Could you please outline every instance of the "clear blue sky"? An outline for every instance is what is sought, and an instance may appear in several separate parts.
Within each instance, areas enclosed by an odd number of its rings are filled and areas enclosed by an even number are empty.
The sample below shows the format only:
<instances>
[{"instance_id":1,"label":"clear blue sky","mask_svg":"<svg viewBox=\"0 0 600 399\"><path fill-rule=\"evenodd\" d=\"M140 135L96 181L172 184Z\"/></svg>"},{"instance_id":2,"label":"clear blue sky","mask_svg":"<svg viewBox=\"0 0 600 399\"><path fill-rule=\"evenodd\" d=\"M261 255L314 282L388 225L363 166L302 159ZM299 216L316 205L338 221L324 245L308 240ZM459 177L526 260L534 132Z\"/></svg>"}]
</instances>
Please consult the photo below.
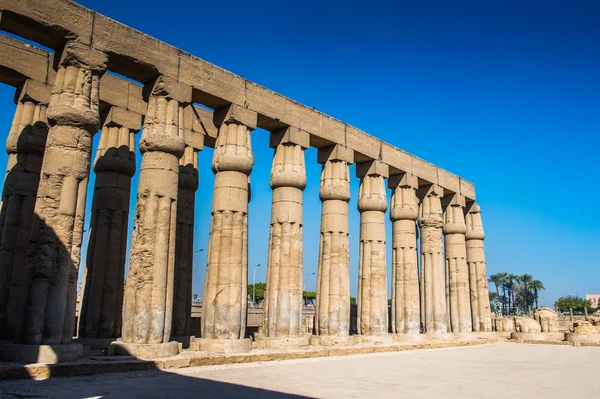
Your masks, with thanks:
<instances>
[{"instance_id":1,"label":"clear blue sky","mask_svg":"<svg viewBox=\"0 0 600 399\"><path fill-rule=\"evenodd\" d=\"M273 1L143 1L85 0L81 4L355 126L390 143L474 182L483 212L489 275L498 272L529 273L546 284L541 303L551 305L558 296L600 291L599 140L600 124L600 3L593 1L423 1L419 2ZM268 146L268 133L259 129L252 135L256 161L252 176L253 196L250 206L249 278L256 264L257 281L265 281L271 197L269 178L272 151ZM315 289L317 267L320 205L318 197L319 173L315 149L306 151L308 183L305 193L305 272L308 289ZM210 167L212 149L200 154L200 185L196 211L195 249L207 248L213 176ZM353 180L350 224L352 292L356 293L359 218L355 200L359 184ZM0 85L0 124L7 133L13 115L12 88ZM207 251L196 253L193 290L201 296ZM6 166L6 155L1 154L0 166Z\"/></svg>"}]
</instances>

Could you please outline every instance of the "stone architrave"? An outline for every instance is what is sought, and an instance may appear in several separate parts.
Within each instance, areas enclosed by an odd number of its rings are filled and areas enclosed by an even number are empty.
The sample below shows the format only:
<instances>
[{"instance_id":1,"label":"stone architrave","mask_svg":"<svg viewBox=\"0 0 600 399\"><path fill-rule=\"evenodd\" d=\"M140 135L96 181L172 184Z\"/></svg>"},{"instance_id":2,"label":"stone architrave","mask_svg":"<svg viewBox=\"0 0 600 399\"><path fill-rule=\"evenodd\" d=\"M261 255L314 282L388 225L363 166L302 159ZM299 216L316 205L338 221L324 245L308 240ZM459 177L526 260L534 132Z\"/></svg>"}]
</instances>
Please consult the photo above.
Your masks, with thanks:
<instances>
[{"instance_id":1,"label":"stone architrave","mask_svg":"<svg viewBox=\"0 0 600 399\"><path fill-rule=\"evenodd\" d=\"M8 156L8 162L2 195L2 208L0 214L0 339L12 340L18 318L18 306L19 294L25 269L27 252L42 164L48 129L46 113L52 87L28 79L16 91L15 100L17 107L6 145Z\"/></svg>"},{"instance_id":2,"label":"stone architrave","mask_svg":"<svg viewBox=\"0 0 600 399\"><path fill-rule=\"evenodd\" d=\"M443 189L435 184L420 187L417 191L420 202L418 223L420 228L420 240L421 262L423 285L423 293L422 306L424 306L424 320L422 320L426 332L438 334L448 332L445 281L445 266L442 239L443 218L441 200Z\"/></svg>"},{"instance_id":3,"label":"stone architrave","mask_svg":"<svg viewBox=\"0 0 600 399\"><path fill-rule=\"evenodd\" d=\"M121 336L121 329L127 242L128 236L128 220L130 204L131 180L136 168L134 135L140 130L142 120L141 115L113 106L106 116L104 121L94 164L96 176L93 195L89 242L83 284L83 291L79 322L79 338L92 339L115 339Z\"/></svg>"},{"instance_id":4,"label":"stone architrave","mask_svg":"<svg viewBox=\"0 0 600 399\"><path fill-rule=\"evenodd\" d=\"M321 229L317 283L316 304L316 335L311 340L311 344L330 345L354 345L354 338L349 336L350 328L350 284L348 203L350 198L349 164L354 162L354 152L349 148L339 144L319 149L318 162L322 164L320 187L320 198L322 202Z\"/></svg>"},{"instance_id":5,"label":"stone architrave","mask_svg":"<svg viewBox=\"0 0 600 399\"><path fill-rule=\"evenodd\" d=\"M442 229L444 235L446 267L450 328L453 333L461 333L472 332L471 305L469 286L469 272L466 257L466 248L465 237L466 229L464 213L465 198L458 194L452 194L443 198L444 218L444 225Z\"/></svg>"},{"instance_id":6,"label":"stone architrave","mask_svg":"<svg viewBox=\"0 0 600 399\"><path fill-rule=\"evenodd\" d=\"M249 178L254 162L254 156L252 152L250 132L256 128L257 114L236 105L230 105L215 111L214 122L219 128L213 159L213 169L215 176L208 255L203 304L201 350L213 352L246 352L251 350L251 341L245 338L247 307L247 279Z\"/></svg>"},{"instance_id":7,"label":"stone architrave","mask_svg":"<svg viewBox=\"0 0 600 399\"><path fill-rule=\"evenodd\" d=\"M391 325L393 334L420 334L420 302L417 245L418 232L416 222L418 215L418 206L419 202L416 192L418 185L418 179L413 175L404 173L390 176L388 180L388 186L392 190L390 212L390 218L392 222L392 306L391 313L392 321Z\"/></svg>"},{"instance_id":8,"label":"stone architrave","mask_svg":"<svg viewBox=\"0 0 600 399\"><path fill-rule=\"evenodd\" d=\"M177 353L177 342L169 342L171 336L174 282L176 228L179 173L179 160L184 152L183 108L191 101L191 88L161 76L153 84L145 87L148 105L144 126L139 146L142 157L137 197L137 201L123 316L122 343L117 345L117 353L143 353L142 346L149 344L154 348L164 348L153 352L153 356L169 356Z\"/></svg>"},{"instance_id":9,"label":"stone architrave","mask_svg":"<svg viewBox=\"0 0 600 399\"><path fill-rule=\"evenodd\" d=\"M469 275L473 331L482 332L491 332L492 328L491 307L490 306L486 268L485 254L483 241L485 236L482 224L480 208L477 203L472 203L467 206L465 218L466 224L466 257L469 271Z\"/></svg>"},{"instance_id":10,"label":"stone architrave","mask_svg":"<svg viewBox=\"0 0 600 399\"><path fill-rule=\"evenodd\" d=\"M306 185L306 176L304 152L309 146L309 134L296 128L285 128L271 133L270 146L275 149L271 173L270 184L273 191L266 290L263 313L264 318L263 329L267 342L271 338L284 338L289 344L308 345L308 340L302 329L303 279L303 231L302 227L303 191Z\"/></svg>"},{"instance_id":11,"label":"stone architrave","mask_svg":"<svg viewBox=\"0 0 600 399\"><path fill-rule=\"evenodd\" d=\"M67 43L62 53L46 116L51 127L48 133L36 201L27 259L27 266L20 297L21 313L25 317L16 337L20 343L38 345L70 344L74 335L78 272L83 231L84 216L92 146L92 136L98 131L100 123L99 108L99 81L106 68L106 55L72 40Z\"/></svg>"},{"instance_id":12,"label":"stone architrave","mask_svg":"<svg viewBox=\"0 0 600 399\"><path fill-rule=\"evenodd\" d=\"M186 139L185 151L179 162L179 174L177 220L175 257L175 273L172 334L175 337L188 337L190 333L191 316L194 238L195 198L199 184L198 175L198 152L203 150L204 142L203 135L186 130L186 138L193 135L197 138L191 142Z\"/></svg>"},{"instance_id":13,"label":"stone architrave","mask_svg":"<svg viewBox=\"0 0 600 399\"><path fill-rule=\"evenodd\" d=\"M359 277L358 284L358 329L359 335L370 336L386 336L388 332L388 312L386 248L385 219L385 213L387 209L387 198L385 186L385 180L389 174L389 167L378 160L357 164L357 175L360 179L358 202L358 209L360 213Z\"/></svg>"}]
</instances>

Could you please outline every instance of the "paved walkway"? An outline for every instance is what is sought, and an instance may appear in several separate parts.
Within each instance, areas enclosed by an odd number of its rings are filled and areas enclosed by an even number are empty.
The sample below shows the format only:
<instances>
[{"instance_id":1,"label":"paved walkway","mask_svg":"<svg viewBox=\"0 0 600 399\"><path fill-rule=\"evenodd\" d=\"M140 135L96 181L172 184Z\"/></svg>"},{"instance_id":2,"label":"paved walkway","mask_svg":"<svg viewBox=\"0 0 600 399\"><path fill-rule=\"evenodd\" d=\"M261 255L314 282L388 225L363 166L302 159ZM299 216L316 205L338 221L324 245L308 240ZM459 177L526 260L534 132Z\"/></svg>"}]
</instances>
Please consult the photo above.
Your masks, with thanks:
<instances>
[{"instance_id":1,"label":"paved walkway","mask_svg":"<svg viewBox=\"0 0 600 399\"><path fill-rule=\"evenodd\" d=\"M44 381L0 381L0 398L42 397L57 398L312 398L506 398L564 399L600 397L596 378L600 365L600 348L500 343L473 347L439 349L327 358L308 359L239 365L200 367L175 370L171 372L153 371L52 379Z\"/></svg>"}]
</instances>

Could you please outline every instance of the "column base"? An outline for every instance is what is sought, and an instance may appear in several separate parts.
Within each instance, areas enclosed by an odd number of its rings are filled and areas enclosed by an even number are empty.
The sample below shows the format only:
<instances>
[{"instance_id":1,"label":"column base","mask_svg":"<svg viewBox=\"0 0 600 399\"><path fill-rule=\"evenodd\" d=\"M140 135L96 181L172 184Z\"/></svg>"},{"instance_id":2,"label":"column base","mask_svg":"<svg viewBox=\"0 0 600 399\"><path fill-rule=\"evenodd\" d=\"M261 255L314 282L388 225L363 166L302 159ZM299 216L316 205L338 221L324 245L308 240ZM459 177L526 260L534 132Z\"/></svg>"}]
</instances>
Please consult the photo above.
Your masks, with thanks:
<instances>
[{"instance_id":1,"label":"column base","mask_svg":"<svg viewBox=\"0 0 600 399\"><path fill-rule=\"evenodd\" d=\"M49 363L47 364L62 362L77 360L83 358L83 346L79 343L71 343L67 344L47 345L6 344L2 347L1 356L2 360L25 363Z\"/></svg>"},{"instance_id":2,"label":"column base","mask_svg":"<svg viewBox=\"0 0 600 399\"><path fill-rule=\"evenodd\" d=\"M393 334L392 336L395 342L408 343L421 343L427 340L427 335L425 334L416 333L408 334L402 333L404 334Z\"/></svg>"},{"instance_id":3,"label":"column base","mask_svg":"<svg viewBox=\"0 0 600 399\"><path fill-rule=\"evenodd\" d=\"M253 348L256 347L256 349L293 349L304 348L309 346L309 337L268 337L260 336L262 337L257 337L253 344Z\"/></svg>"},{"instance_id":4,"label":"column base","mask_svg":"<svg viewBox=\"0 0 600 399\"><path fill-rule=\"evenodd\" d=\"M74 341L81 344L85 347L88 347L93 350L104 350L109 347L110 347L112 343L118 340L120 338L76 338Z\"/></svg>"},{"instance_id":5,"label":"column base","mask_svg":"<svg viewBox=\"0 0 600 399\"><path fill-rule=\"evenodd\" d=\"M191 344L196 341L195 340L195 336L173 336L171 337L171 341L176 341L181 344L181 347L186 349L190 348Z\"/></svg>"},{"instance_id":6,"label":"column base","mask_svg":"<svg viewBox=\"0 0 600 399\"><path fill-rule=\"evenodd\" d=\"M391 335L357 335L357 343L360 344L386 344L393 343L395 338Z\"/></svg>"},{"instance_id":7,"label":"column base","mask_svg":"<svg viewBox=\"0 0 600 399\"><path fill-rule=\"evenodd\" d=\"M310 345L315 346L352 346L356 344L356 336L338 336L316 335L311 336L309 341Z\"/></svg>"},{"instance_id":8,"label":"column base","mask_svg":"<svg viewBox=\"0 0 600 399\"><path fill-rule=\"evenodd\" d=\"M498 341L498 334L494 332L465 332L461 333L438 333L420 334L425 337L425 341L440 342L474 342L480 340L489 340Z\"/></svg>"},{"instance_id":9,"label":"column base","mask_svg":"<svg viewBox=\"0 0 600 399\"><path fill-rule=\"evenodd\" d=\"M246 353L251 351L252 347L252 339L217 339L199 338L191 345L189 349L214 353Z\"/></svg>"},{"instance_id":10,"label":"column base","mask_svg":"<svg viewBox=\"0 0 600 399\"><path fill-rule=\"evenodd\" d=\"M179 351L179 346L177 342L172 342L152 344L145 344L125 343L120 341L116 341L111 344L111 346L114 350L114 355L119 356L132 356L138 359L146 360L150 360L158 358L170 357L178 355Z\"/></svg>"},{"instance_id":11,"label":"column base","mask_svg":"<svg viewBox=\"0 0 600 399\"><path fill-rule=\"evenodd\" d=\"M475 335L476 333L478 339L482 339L489 340L498 341L498 333L490 331L486 332L476 332Z\"/></svg>"},{"instance_id":12,"label":"column base","mask_svg":"<svg viewBox=\"0 0 600 399\"><path fill-rule=\"evenodd\" d=\"M493 332L469 332L467 333L435 333L413 334L397 334L393 335L393 339L397 342L414 343L437 342L474 342L480 340L492 340L497 341L497 333Z\"/></svg>"}]
</instances>

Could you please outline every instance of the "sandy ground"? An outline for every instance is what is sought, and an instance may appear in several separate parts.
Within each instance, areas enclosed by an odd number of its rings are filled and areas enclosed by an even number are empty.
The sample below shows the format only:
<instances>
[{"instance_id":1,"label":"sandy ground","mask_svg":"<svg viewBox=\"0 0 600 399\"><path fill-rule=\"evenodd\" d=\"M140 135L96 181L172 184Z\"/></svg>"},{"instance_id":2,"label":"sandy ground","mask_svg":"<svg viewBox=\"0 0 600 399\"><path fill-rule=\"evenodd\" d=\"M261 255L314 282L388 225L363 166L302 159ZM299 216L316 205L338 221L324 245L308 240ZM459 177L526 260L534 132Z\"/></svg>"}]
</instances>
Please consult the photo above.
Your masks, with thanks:
<instances>
[{"instance_id":1,"label":"sandy ground","mask_svg":"<svg viewBox=\"0 0 600 399\"><path fill-rule=\"evenodd\" d=\"M222 366L197 367L170 371L153 371L51 379L44 381L0 381L0 398L250 398L469 398L547 398L600 398L596 376L600 369L600 348L514 344L500 343L473 347L451 348L350 356Z\"/></svg>"}]
</instances>

